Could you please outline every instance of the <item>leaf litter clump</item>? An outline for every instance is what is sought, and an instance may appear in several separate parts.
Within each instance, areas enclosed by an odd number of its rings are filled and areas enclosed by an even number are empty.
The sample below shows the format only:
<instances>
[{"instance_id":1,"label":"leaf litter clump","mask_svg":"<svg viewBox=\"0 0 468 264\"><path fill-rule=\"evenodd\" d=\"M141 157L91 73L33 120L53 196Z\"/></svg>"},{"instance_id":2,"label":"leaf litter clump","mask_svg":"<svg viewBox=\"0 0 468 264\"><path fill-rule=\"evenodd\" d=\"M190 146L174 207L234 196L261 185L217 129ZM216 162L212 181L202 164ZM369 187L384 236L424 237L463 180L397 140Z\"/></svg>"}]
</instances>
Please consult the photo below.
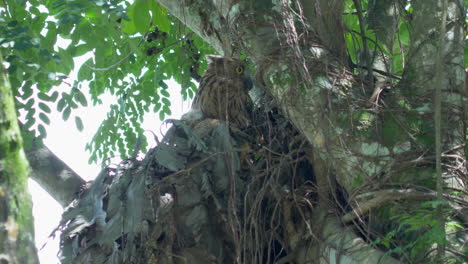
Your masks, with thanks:
<instances>
[{"instance_id":1,"label":"leaf litter clump","mask_svg":"<svg viewBox=\"0 0 468 264\"><path fill-rule=\"evenodd\" d=\"M255 114L256 126L242 131L219 120L209 119L198 121L187 121L171 120L173 125L159 145L149 151L143 160L131 159L123 161L117 166L105 168L89 188L67 208L60 225L62 242L60 255L63 263L272 263L281 259L286 260L292 241L297 241L296 229L301 229L316 200L313 169L305 157L306 143L286 120L279 115L275 108Z\"/></svg>"}]
</instances>

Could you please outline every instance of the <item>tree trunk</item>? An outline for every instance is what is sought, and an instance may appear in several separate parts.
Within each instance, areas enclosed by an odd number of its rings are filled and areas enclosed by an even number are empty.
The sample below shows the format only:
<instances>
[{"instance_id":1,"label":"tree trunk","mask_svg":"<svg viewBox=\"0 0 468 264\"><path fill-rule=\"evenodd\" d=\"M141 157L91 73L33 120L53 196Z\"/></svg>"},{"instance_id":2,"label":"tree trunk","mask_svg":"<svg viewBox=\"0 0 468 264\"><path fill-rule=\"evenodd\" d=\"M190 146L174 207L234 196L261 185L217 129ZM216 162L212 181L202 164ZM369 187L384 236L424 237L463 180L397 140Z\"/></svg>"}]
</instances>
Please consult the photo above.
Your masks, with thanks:
<instances>
[{"instance_id":1,"label":"tree trunk","mask_svg":"<svg viewBox=\"0 0 468 264\"><path fill-rule=\"evenodd\" d=\"M64 263L103 263L110 261L133 263L396 263L407 261L422 261L429 256L420 251L410 258L405 253L391 255L369 246L370 242L390 239L393 249L407 250L404 240L409 237L415 241L429 229L426 225L406 234L401 213L391 217L392 212L424 212L431 217L435 214L422 210L425 201L435 199L437 149L433 138L437 135L442 137L443 177L460 182L466 181L466 159L462 151L466 128L463 120L463 2L449 1L447 31L438 30L442 20L442 0L418 1L414 5L410 59L400 82L388 85L378 99L370 101L376 95L372 78L364 80L354 76L346 62L341 14L343 1L308 1L304 8L288 1L186 1L158 0L173 14L222 54L237 57L243 51L256 68L256 96L260 98L255 132L228 129L220 120L174 121L174 126L163 141L141 161L130 159L119 166L102 172L93 185L63 217L62 252ZM442 83L442 136L434 123L434 83ZM446 244L446 235L439 232L431 235L442 237L433 243ZM440 72L435 82L433 71L435 64ZM443 37L445 46L441 47L436 40ZM396 27L394 19L390 19L391 31ZM392 39L384 39L385 45L392 45ZM371 60L366 70L372 71Z\"/></svg>"},{"instance_id":2,"label":"tree trunk","mask_svg":"<svg viewBox=\"0 0 468 264\"><path fill-rule=\"evenodd\" d=\"M30 264L39 263L36 250L34 238L34 225L32 213L32 205L31 198L28 192L27 183L29 171L29 166L22 147L22 140L18 124L14 103L13 93L10 86L3 64L0 58L0 227L0 262L5 263L21 264L25 263Z\"/></svg>"}]
</instances>

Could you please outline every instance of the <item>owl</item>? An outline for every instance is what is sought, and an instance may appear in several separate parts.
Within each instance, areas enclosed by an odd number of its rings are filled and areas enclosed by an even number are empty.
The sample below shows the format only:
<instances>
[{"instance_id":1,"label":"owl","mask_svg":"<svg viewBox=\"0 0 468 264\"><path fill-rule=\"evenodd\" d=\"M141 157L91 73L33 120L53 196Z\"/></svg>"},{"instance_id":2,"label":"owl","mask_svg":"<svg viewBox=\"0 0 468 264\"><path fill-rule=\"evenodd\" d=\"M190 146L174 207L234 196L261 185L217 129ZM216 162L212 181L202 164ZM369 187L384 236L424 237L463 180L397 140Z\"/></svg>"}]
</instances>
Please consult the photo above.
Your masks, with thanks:
<instances>
[{"instance_id":1,"label":"owl","mask_svg":"<svg viewBox=\"0 0 468 264\"><path fill-rule=\"evenodd\" d=\"M247 91L251 88L251 82L245 73L246 65L240 60L220 56L208 55L207 59L209 63L208 68L201 79L198 90L196 94L192 105L192 109L200 109L205 118L217 119L227 121L241 129L248 127L251 123L251 116L253 103Z\"/></svg>"}]
</instances>

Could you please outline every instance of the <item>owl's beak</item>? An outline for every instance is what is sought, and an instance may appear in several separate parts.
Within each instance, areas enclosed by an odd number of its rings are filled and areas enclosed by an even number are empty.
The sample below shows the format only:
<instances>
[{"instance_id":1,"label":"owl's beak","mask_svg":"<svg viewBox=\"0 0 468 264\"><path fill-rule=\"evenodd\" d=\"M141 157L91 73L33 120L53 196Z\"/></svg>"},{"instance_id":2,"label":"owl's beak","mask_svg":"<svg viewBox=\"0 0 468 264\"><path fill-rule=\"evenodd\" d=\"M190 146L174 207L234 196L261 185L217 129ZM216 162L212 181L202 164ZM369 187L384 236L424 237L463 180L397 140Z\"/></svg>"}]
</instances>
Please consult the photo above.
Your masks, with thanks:
<instances>
[{"instance_id":1,"label":"owl's beak","mask_svg":"<svg viewBox=\"0 0 468 264\"><path fill-rule=\"evenodd\" d=\"M253 82L251 78L249 77L251 76L246 76L246 78L244 80L244 86L247 90L248 91L252 89L253 87Z\"/></svg>"}]
</instances>

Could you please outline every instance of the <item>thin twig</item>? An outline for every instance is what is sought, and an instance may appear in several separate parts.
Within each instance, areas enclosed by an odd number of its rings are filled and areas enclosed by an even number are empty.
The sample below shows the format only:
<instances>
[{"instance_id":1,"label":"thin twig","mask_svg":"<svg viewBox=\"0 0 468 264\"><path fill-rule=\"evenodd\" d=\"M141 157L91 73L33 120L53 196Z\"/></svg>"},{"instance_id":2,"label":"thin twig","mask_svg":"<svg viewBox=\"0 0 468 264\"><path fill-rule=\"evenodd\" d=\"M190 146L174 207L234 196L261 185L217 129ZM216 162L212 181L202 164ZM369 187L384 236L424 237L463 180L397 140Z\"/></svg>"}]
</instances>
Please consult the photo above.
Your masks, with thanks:
<instances>
[{"instance_id":1,"label":"thin twig","mask_svg":"<svg viewBox=\"0 0 468 264\"><path fill-rule=\"evenodd\" d=\"M365 24L362 12L362 8L361 5L360 0L353 0L354 4L356 8L359 22L360 30L360 34L363 41L364 53L364 57L367 64L368 70L368 75L367 75L369 83L372 87L372 63L369 56L370 56L370 52L368 48L367 41L367 39L365 35Z\"/></svg>"}]
</instances>

